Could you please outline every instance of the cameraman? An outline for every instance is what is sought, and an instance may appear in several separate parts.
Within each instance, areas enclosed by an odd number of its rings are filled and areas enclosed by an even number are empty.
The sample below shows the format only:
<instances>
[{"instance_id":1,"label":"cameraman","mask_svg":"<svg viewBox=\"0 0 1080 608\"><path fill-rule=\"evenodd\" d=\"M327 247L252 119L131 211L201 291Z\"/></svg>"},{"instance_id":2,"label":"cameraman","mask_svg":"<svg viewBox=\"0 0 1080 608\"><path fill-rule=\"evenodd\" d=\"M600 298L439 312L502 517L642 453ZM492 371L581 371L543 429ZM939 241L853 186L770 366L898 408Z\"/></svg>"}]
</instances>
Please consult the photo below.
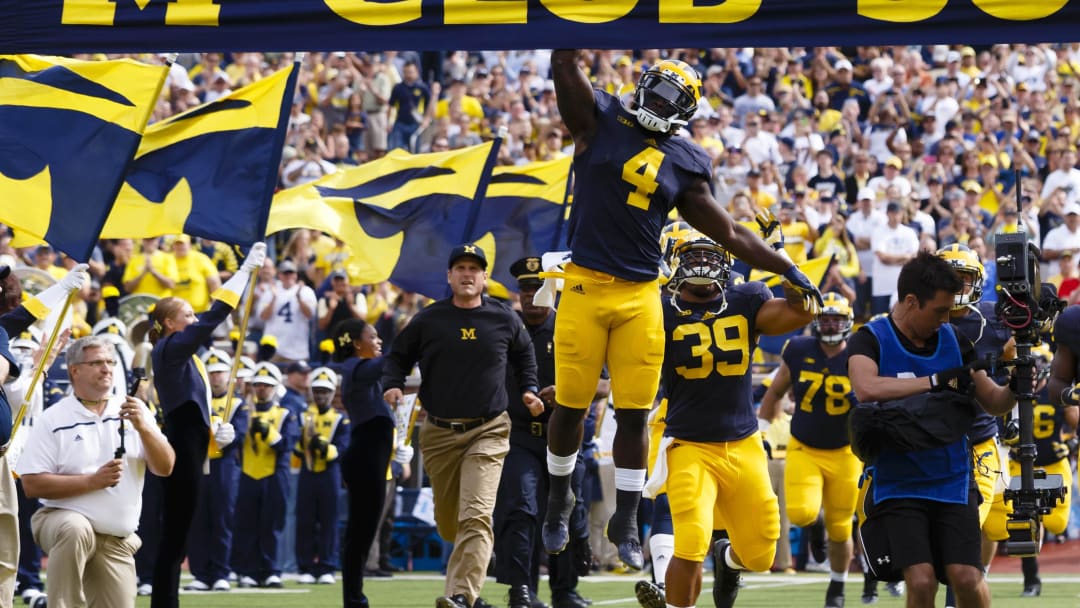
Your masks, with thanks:
<instances>
[{"instance_id":1,"label":"cameraman","mask_svg":"<svg viewBox=\"0 0 1080 608\"><path fill-rule=\"evenodd\" d=\"M867 559L880 579L903 578L907 585L910 606L933 606L939 580L951 583L962 606L990 606L990 595L982 569L978 507L979 494L973 483L971 456L966 436L942 447L906 452L885 448L869 463L860 488L863 512L859 528ZM996 385L984 372L971 369L976 357L973 345L949 324L949 313L964 285L949 264L931 253L921 252L901 268L897 288L898 302L887 317L875 319L856 332L849 344L848 374L859 402L886 402L946 390L968 395L972 388L976 399L990 414L1001 415L1015 406L1016 398L1007 388Z\"/></svg>"},{"instance_id":2,"label":"cameraman","mask_svg":"<svg viewBox=\"0 0 1080 608\"><path fill-rule=\"evenodd\" d=\"M967 245L953 244L938 249L937 256L950 264L963 283L962 291L956 295L950 319L958 333L972 342L977 358L983 360L990 354L1004 362L1016 357L1016 345L1009 328L999 319L993 303L982 301L985 271L977 255ZM997 441L998 427L996 418L983 410L977 412L968 436L973 452L973 462L976 467L976 480L981 497L979 508L980 525L985 526L1003 468ZM983 565L989 565L996 550L996 541L984 534L982 548Z\"/></svg>"}]
</instances>

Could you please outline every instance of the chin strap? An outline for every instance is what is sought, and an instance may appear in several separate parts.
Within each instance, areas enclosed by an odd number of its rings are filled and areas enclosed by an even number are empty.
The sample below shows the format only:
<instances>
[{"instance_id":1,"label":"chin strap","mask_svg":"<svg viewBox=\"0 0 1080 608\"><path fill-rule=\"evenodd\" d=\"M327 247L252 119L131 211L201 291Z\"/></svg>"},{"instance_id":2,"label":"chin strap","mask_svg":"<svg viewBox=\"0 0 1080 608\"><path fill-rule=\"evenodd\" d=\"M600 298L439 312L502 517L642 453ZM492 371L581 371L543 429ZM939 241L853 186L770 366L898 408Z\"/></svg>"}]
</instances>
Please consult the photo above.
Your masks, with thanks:
<instances>
[{"instance_id":1,"label":"chin strap","mask_svg":"<svg viewBox=\"0 0 1080 608\"><path fill-rule=\"evenodd\" d=\"M714 317L723 314L727 307L726 295L723 289L719 291L721 298L721 304L719 309L714 312L708 310L706 314ZM677 312L681 314L685 312L678 304L678 291L676 288L670 297L670 303Z\"/></svg>"}]
</instances>

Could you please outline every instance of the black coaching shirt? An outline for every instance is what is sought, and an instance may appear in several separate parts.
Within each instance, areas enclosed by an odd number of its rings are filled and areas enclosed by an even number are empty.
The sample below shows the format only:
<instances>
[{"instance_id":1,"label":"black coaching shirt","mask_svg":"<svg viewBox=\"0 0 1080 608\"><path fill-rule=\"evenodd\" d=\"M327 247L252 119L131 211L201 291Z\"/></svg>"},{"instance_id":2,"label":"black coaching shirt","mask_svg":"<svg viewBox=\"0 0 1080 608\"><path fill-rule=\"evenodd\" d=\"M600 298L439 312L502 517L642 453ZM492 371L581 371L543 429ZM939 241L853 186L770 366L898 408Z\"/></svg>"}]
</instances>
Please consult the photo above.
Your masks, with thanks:
<instances>
[{"instance_id":1,"label":"black coaching shirt","mask_svg":"<svg viewBox=\"0 0 1080 608\"><path fill-rule=\"evenodd\" d=\"M403 388L405 378L418 362L422 379L419 394L423 407L429 414L441 418L475 418L495 415L506 410L508 401L506 382L508 365L512 366L521 390L537 390L537 366L529 333L520 317L506 305L485 296L480 307L469 309L456 307L449 298L437 301L416 314L395 339L384 365L382 384L384 389Z\"/></svg>"}]
</instances>

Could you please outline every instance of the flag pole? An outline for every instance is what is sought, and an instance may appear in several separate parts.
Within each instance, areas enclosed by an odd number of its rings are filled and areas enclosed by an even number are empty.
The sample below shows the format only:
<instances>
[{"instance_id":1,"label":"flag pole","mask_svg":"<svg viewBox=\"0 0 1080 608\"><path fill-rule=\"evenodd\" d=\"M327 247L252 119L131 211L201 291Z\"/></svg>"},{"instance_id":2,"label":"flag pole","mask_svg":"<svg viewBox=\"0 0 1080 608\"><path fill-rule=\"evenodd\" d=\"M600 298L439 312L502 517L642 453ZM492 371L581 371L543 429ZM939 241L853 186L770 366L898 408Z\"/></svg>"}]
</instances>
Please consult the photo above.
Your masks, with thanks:
<instances>
[{"instance_id":1,"label":"flag pole","mask_svg":"<svg viewBox=\"0 0 1080 608\"><path fill-rule=\"evenodd\" d=\"M32 396L45 372L45 364L49 359L53 349L62 330L64 320L78 291L76 290L70 293L66 299L48 340L44 353L35 370L20 407L13 421L8 442L0 447L0 457L6 454L31 404Z\"/></svg>"},{"instance_id":2,"label":"flag pole","mask_svg":"<svg viewBox=\"0 0 1080 608\"><path fill-rule=\"evenodd\" d=\"M493 142L492 147L484 166L474 195L465 229L461 241L466 242L473 240L472 233L479 218L482 204L490 182L501 145L508 133L508 128L504 126L499 129Z\"/></svg>"},{"instance_id":3,"label":"flag pole","mask_svg":"<svg viewBox=\"0 0 1080 608\"><path fill-rule=\"evenodd\" d=\"M574 166L575 165L571 164L567 177L566 185L561 212L557 224L549 251L558 251L562 236L564 225L569 212L569 206L572 202L573 182L575 177Z\"/></svg>"},{"instance_id":4,"label":"flag pole","mask_svg":"<svg viewBox=\"0 0 1080 608\"><path fill-rule=\"evenodd\" d=\"M237 348L233 358L226 391L223 421L227 422L231 419L236 381L247 333L248 326L255 298L254 290L258 275L258 271L253 271L250 275L246 292L247 297L241 318Z\"/></svg>"}]
</instances>

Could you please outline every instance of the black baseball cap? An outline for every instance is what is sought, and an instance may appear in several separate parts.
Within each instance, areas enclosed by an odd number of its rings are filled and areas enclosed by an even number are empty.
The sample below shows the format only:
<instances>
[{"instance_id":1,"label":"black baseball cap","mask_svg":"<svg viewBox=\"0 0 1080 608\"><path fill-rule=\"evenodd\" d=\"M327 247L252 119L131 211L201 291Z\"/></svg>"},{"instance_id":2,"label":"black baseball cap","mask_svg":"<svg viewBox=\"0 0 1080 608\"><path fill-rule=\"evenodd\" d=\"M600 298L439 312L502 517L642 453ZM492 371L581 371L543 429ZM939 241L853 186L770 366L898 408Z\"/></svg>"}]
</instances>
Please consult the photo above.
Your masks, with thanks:
<instances>
[{"instance_id":1,"label":"black baseball cap","mask_svg":"<svg viewBox=\"0 0 1080 608\"><path fill-rule=\"evenodd\" d=\"M467 243L455 247L451 252L448 261L448 268L452 268L455 262L459 259L463 257L469 256L477 259L482 269L486 270L488 265L485 253L482 248L475 244L471 243Z\"/></svg>"}]
</instances>

